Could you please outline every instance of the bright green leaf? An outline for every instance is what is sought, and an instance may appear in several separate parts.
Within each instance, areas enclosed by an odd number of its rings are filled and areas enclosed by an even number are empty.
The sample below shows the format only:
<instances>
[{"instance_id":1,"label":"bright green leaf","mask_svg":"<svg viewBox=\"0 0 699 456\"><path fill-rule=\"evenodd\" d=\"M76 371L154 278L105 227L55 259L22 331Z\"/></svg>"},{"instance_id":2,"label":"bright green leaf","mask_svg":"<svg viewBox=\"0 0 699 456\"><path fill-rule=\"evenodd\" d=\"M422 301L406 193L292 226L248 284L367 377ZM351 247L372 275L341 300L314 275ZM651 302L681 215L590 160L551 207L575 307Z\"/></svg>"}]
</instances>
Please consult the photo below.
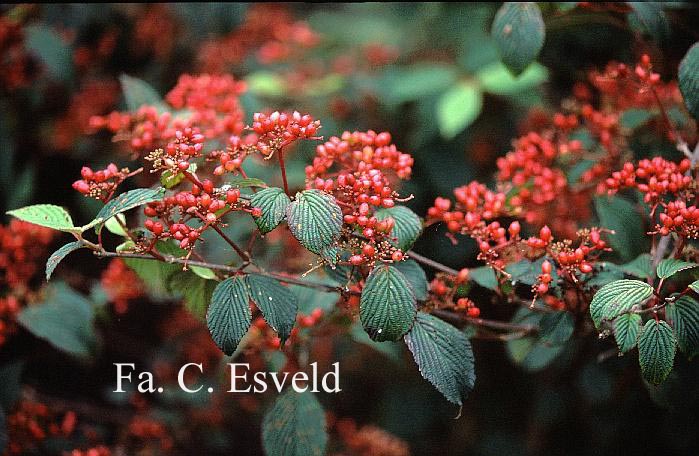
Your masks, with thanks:
<instances>
[{"instance_id":1,"label":"bright green leaf","mask_svg":"<svg viewBox=\"0 0 699 456\"><path fill-rule=\"evenodd\" d=\"M117 214L116 216L112 217L106 221L104 225L107 230L115 235L127 237L127 233L119 222L125 226L125 218L123 214Z\"/></svg>"},{"instance_id":2,"label":"bright green leaf","mask_svg":"<svg viewBox=\"0 0 699 456\"><path fill-rule=\"evenodd\" d=\"M181 296L184 300L185 308L192 314L198 318L205 319L207 308L212 299L213 293L217 285L217 281L204 278L195 273L190 265L191 271L178 271L169 276L167 286L170 292L176 296Z\"/></svg>"},{"instance_id":3,"label":"bright green leaf","mask_svg":"<svg viewBox=\"0 0 699 456\"><path fill-rule=\"evenodd\" d=\"M273 406L266 412L262 425L262 441L265 453L269 456L324 456L328 440L325 413L311 390L300 393L289 387L284 393L277 398Z\"/></svg>"},{"instance_id":4,"label":"bright green leaf","mask_svg":"<svg viewBox=\"0 0 699 456\"><path fill-rule=\"evenodd\" d=\"M672 258L666 259L660 262L657 267L657 276L661 279L666 279L671 277L675 274L683 270L699 267L699 264L691 262L688 262Z\"/></svg>"},{"instance_id":5,"label":"bright green leaf","mask_svg":"<svg viewBox=\"0 0 699 456\"><path fill-rule=\"evenodd\" d=\"M475 371L474 358L470 342L464 333L438 318L422 312L418 312L413 327L404 337L405 341L415 360L423 377L435 386L450 402L461 405L473 388L475 383Z\"/></svg>"},{"instance_id":6,"label":"bright green leaf","mask_svg":"<svg viewBox=\"0 0 699 456\"><path fill-rule=\"evenodd\" d=\"M72 232L80 232L80 229L74 226L71 216L66 210L59 206L47 204L37 204L39 205L28 206L7 212L7 214L27 222L46 227L61 231Z\"/></svg>"},{"instance_id":7,"label":"bright green leaf","mask_svg":"<svg viewBox=\"0 0 699 456\"><path fill-rule=\"evenodd\" d=\"M672 369L673 365L676 348L676 341L671 328L665 321L657 321L654 319L649 319L642 329L638 339L639 361L643 376L649 383L657 385L663 382Z\"/></svg>"},{"instance_id":8,"label":"bright green leaf","mask_svg":"<svg viewBox=\"0 0 699 456\"><path fill-rule=\"evenodd\" d=\"M437 103L437 120L442 136L447 139L451 139L461 132L477 119L483 107L483 96L478 86L468 82L462 82L454 86L441 95Z\"/></svg>"},{"instance_id":9,"label":"bright green leaf","mask_svg":"<svg viewBox=\"0 0 699 456\"><path fill-rule=\"evenodd\" d=\"M654 273L651 258L648 252L640 255L635 259L628 263L620 265L620 269L625 273L640 278L650 278L654 277Z\"/></svg>"},{"instance_id":10,"label":"bright green leaf","mask_svg":"<svg viewBox=\"0 0 699 456\"><path fill-rule=\"evenodd\" d=\"M199 266L189 266L189 269L195 274L201 278L209 280L217 280L216 273L212 270L208 268Z\"/></svg>"},{"instance_id":11,"label":"bright green leaf","mask_svg":"<svg viewBox=\"0 0 699 456\"><path fill-rule=\"evenodd\" d=\"M209 308L206 315L207 326L215 343L227 356L232 354L250 327L252 316L249 303L250 298L248 288L243 277L238 276L227 279L219 283L214 290Z\"/></svg>"},{"instance_id":12,"label":"bright green leaf","mask_svg":"<svg viewBox=\"0 0 699 456\"><path fill-rule=\"evenodd\" d=\"M368 277L360 298L360 319L365 330L374 341L396 341L410 330L417 312L416 299L406 277L396 267L380 264L373 269Z\"/></svg>"},{"instance_id":13,"label":"bright green leaf","mask_svg":"<svg viewBox=\"0 0 699 456\"><path fill-rule=\"evenodd\" d=\"M548 70L543 66L536 62L528 66L524 72L515 78L512 74L502 62L496 62L481 69L476 75L476 77L481 86L483 91L497 95L513 95L533 89L548 80Z\"/></svg>"},{"instance_id":14,"label":"bright green leaf","mask_svg":"<svg viewBox=\"0 0 699 456\"><path fill-rule=\"evenodd\" d=\"M269 187L263 180L256 178L237 176L233 177L228 179L227 183L222 188L226 189L226 185L235 188L244 188L259 187L264 188Z\"/></svg>"},{"instance_id":15,"label":"bright green leaf","mask_svg":"<svg viewBox=\"0 0 699 456\"><path fill-rule=\"evenodd\" d=\"M248 75L246 78L248 89L252 94L265 97L278 97L283 96L286 90L284 81L281 76L267 71L259 71Z\"/></svg>"}]
</instances>

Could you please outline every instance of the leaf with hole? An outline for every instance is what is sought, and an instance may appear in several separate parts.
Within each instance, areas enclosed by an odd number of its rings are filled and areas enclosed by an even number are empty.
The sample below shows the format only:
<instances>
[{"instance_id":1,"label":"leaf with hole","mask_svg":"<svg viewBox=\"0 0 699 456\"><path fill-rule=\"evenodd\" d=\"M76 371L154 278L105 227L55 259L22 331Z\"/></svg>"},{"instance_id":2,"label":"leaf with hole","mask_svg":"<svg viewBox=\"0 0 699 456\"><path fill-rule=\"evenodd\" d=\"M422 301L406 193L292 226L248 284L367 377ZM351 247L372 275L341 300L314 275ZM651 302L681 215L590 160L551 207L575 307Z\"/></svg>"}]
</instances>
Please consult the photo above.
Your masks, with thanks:
<instances>
[{"instance_id":1,"label":"leaf with hole","mask_svg":"<svg viewBox=\"0 0 699 456\"><path fill-rule=\"evenodd\" d=\"M644 282L637 280L622 279L609 283L598 290L591 302L590 307L590 311L593 321L598 328L603 320L611 320L615 318L620 314L629 311L635 305L641 303L650 297L653 293L653 287Z\"/></svg>"},{"instance_id":2,"label":"leaf with hole","mask_svg":"<svg viewBox=\"0 0 699 456\"><path fill-rule=\"evenodd\" d=\"M250 202L251 206L261 210L261 215L254 218L262 235L266 234L276 228L285 217L287 208L291 202L289 198L285 193L283 189L275 187L270 187L262 190L252 195Z\"/></svg>"},{"instance_id":3,"label":"leaf with hole","mask_svg":"<svg viewBox=\"0 0 699 456\"><path fill-rule=\"evenodd\" d=\"M26 222L66 232L81 232L81 229L74 226L71 216L65 209L59 206L48 204L38 204L17 209L7 212L7 214Z\"/></svg>"},{"instance_id":4,"label":"leaf with hole","mask_svg":"<svg viewBox=\"0 0 699 456\"><path fill-rule=\"evenodd\" d=\"M334 197L327 193L312 188L296 194L295 200L287 206L287 221L290 230L296 239L305 247L312 252L321 255L327 247L331 247L340 236L343 221L342 212Z\"/></svg>"},{"instance_id":5,"label":"leaf with hole","mask_svg":"<svg viewBox=\"0 0 699 456\"><path fill-rule=\"evenodd\" d=\"M246 277L250 292L250 297L255 303L262 313L265 320L271 328L277 332L283 344L289 337L295 323L298 309L298 303L295 295L288 287L284 286L276 279L251 273L247 275Z\"/></svg>"},{"instance_id":6,"label":"leaf with hole","mask_svg":"<svg viewBox=\"0 0 699 456\"><path fill-rule=\"evenodd\" d=\"M213 292L211 301L206 316L207 325L213 340L220 349L228 355L232 355L238 345L249 329L252 317L249 301L249 290L244 278L236 275L219 283Z\"/></svg>"},{"instance_id":7,"label":"leaf with hole","mask_svg":"<svg viewBox=\"0 0 699 456\"><path fill-rule=\"evenodd\" d=\"M532 2L505 2L496 13L492 26L491 34L498 48L503 63L517 76L521 73L536 59L544 44L545 36L545 26L541 12L536 3Z\"/></svg>"},{"instance_id":8,"label":"leaf with hole","mask_svg":"<svg viewBox=\"0 0 699 456\"><path fill-rule=\"evenodd\" d=\"M464 333L438 318L422 312L418 312L412 329L405 335L404 339L416 362L423 377L433 384L438 391L444 395L446 399L455 404L461 405L473 388L475 383L475 373L474 358L470 342Z\"/></svg>"},{"instance_id":9,"label":"leaf with hole","mask_svg":"<svg viewBox=\"0 0 699 456\"><path fill-rule=\"evenodd\" d=\"M410 330L417 312L416 299L407 279L396 267L383 264L379 264L369 274L360 298L360 319L365 330L374 341L396 341Z\"/></svg>"},{"instance_id":10,"label":"leaf with hole","mask_svg":"<svg viewBox=\"0 0 699 456\"><path fill-rule=\"evenodd\" d=\"M638 339L639 361L644 379L650 383L656 385L662 383L671 371L673 366L676 347L676 341L671 327L664 321L657 321L650 318L643 327Z\"/></svg>"},{"instance_id":11,"label":"leaf with hole","mask_svg":"<svg viewBox=\"0 0 699 456\"><path fill-rule=\"evenodd\" d=\"M51 255L47 261L45 270L46 276L46 281L50 280L51 276L58 265L66 256L75 251L83 247L82 243L80 241L77 241L66 244L57 250Z\"/></svg>"},{"instance_id":12,"label":"leaf with hole","mask_svg":"<svg viewBox=\"0 0 699 456\"><path fill-rule=\"evenodd\" d=\"M269 456L324 456L328 440L325 413L312 391L297 392L292 388L288 388L284 393L278 396L272 407L266 412L262 425L262 442L265 453Z\"/></svg>"}]
</instances>

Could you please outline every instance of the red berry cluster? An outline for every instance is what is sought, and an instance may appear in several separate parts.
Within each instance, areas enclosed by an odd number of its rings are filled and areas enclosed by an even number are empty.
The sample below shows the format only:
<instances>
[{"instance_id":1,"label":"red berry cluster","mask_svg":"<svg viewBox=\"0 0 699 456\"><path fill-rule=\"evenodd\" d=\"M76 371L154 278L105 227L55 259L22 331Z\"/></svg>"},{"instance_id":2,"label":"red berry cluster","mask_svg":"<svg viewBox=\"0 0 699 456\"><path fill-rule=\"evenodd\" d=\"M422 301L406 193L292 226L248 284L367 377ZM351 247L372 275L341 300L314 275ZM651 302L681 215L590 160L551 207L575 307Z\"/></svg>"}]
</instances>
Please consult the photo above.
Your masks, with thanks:
<instances>
[{"instance_id":1,"label":"red berry cluster","mask_svg":"<svg viewBox=\"0 0 699 456\"><path fill-rule=\"evenodd\" d=\"M391 177L406 179L410 176L414 160L410 155L399 151L395 145L391 143L391 135L387 132L377 133L371 130L366 132L345 132L339 137L332 137L323 144L317 146L313 164L306 167L306 186L332 193L342 208L344 222L349 233L360 233L364 240L360 242L355 239L347 239L346 247L355 253L348 259L351 265L373 264L376 260L402 261L404 254L389 243L395 222L391 217L380 219L376 213L377 209L394 207L398 194L393 188Z\"/></svg>"},{"instance_id":2,"label":"red berry cluster","mask_svg":"<svg viewBox=\"0 0 699 456\"><path fill-rule=\"evenodd\" d=\"M187 127L182 130L175 130L173 139L166 144L164 148L155 149L144 158L152 163L152 172L161 171L169 171L173 174L188 170L190 166L190 160L201 156L204 145L205 137L200 133L198 128L193 128Z\"/></svg>"},{"instance_id":3,"label":"red berry cluster","mask_svg":"<svg viewBox=\"0 0 699 456\"><path fill-rule=\"evenodd\" d=\"M64 413L59 413L52 410L44 403L23 399L17 403L13 412L6 416L9 438L7 449L7 454L11 455L30 454L39 454L43 443L49 439L56 438L64 438L72 435L76 429L77 417L75 411L68 411Z\"/></svg>"},{"instance_id":4,"label":"red berry cluster","mask_svg":"<svg viewBox=\"0 0 699 456\"><path fill-rule=\"evenodd\" d=\"M109 299L113 303L115 313L120 314L127 313L129 301L136 299L143 296L144 287L139 277L133 270L129 268L123 260L119 259L113 259L101 275L101 285Z\"/></svg>"},{"instance_id":5,"label":"red berry cluster","mask_svg":"<svg viewBox=\"0 0 699 456\"><path fill-rule=\"evenodd\" d=\"M455 309L461 311L465 311L469 317L476 318L480 316L480 310L473 301L468 298L463 297L458 299L456 305Z\"/></svg>"},{"instance_id":6,"label":"red berry cluster","mask_svg":"<svg viewBox=\"0 0 699 456\"><path fill-rule=\"evenodd\" d=\"M73 189L88 197L94 198L102 201L106 201L111 198L117 188L129 175L129 168L119 169L114 163L110 163L104 170L93 171L90 167L84 166L81 170L81 175L82 179L75 181L72 185Z\"/></svg>"},{"instance_id":7,"label":"red berry cluster","mask_svg":"<svg viewBox=\"0 0 699 456\"><path fill-rule=\"evenodd\" d=\"M445 222L449 231L453 233L469 234L486 227L486 222L505 215L509 215L511 211L506 202L506 193L492 191L475 180L467 185L454 189L456 204L452 208L452 202L448 199L440 197L436 198L434 206L428 209L428 221L433 222L441 221Z\"/></svg>"},{"instance_id":8,"label":"red berry cluster","mask_svg":"<svg viewBox=\"0 0 699 456\"><path fill-rule=\"evenodd\" d=\"M33 224L14 219L7 225L0 225L0 283L16 290L27 285L42 265L42 259L46 254L47 249L54 237L56 231Z\"/></svg>"},{"instance_id":9,"label":"red berry cluster","mask_svg":"<svg viewBox=\"0 0 699 456\"><path fill-rule=\"evenodd\" d=\"M621 170L613 172L611 177L605 180L604 185L600 186L600 191L606 191L612 195L622 188L635 188L644 194L644 202L653 205L658 204L664 196L671 195L675 196L688 190L694 190L694 180L688 172L691 167L690 159L684 159L678 164L660 157L642 160L635 166L630 162L625 163Z\"/></svg>"},{"instance_id":10,"label":"red berry cluster","mask_svg":"<svg viewBox=\"0 0 699 456\"><path fill-rule=\"evenodd\" d=\"M664 212L659 213L659 219L660 223L656 226L655 232L663 236L667 235L672 232L676 233L681 237L693 239L699 239L699 208L695 205L688 206L684 200L676 200L668 203Z\"/></svg>"}]
</instances>

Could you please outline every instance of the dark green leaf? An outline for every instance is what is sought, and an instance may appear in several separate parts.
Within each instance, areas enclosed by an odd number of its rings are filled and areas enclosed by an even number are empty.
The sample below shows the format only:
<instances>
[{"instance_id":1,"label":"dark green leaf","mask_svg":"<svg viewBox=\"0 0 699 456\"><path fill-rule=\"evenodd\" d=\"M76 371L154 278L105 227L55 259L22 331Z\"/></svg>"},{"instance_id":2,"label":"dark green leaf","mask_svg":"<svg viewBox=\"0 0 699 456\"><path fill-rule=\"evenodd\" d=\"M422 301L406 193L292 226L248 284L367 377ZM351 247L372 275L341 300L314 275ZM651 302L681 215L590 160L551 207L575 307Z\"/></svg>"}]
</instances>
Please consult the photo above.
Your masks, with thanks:
<instances>
[{"instance_id":1,"label":"dark green leaf","mask_svg":"<svg viewBox=\"0 0 699 456\"><path fill-rule=\"evenodd\" d=\"M691 262L686 262L678 259L670 258L671 259L666 259L660 262L657 267L657 276L662 279L666 279L683 270L699 267L699 264Z\"/></svg>"},{"instance_id":2,"label":"dark green leaf","mask_svg":"<svg viewBox=\"0 0 699 456\"><path fill-rule=\"evenodd\" d=\"M533 261L525 259L510 265L505 269L511 276L511 281L517 283L521 283L525 285L531 286L537 283L539 275L541 275L541 267L544 261L550 261L553 265L553 261L549 258L543 257ZM558 276L554 267L551 273L552 278L551 287L556 287L558 280Z\"/></svg>"},{"instance_id":3,"label":"dark green leaf","mask_svg":"<svg viewBox=\"0 0 699 456\"><path fill-rule=\"evenodd\" d=\"M601 226L615 231L615 234L609 236L609 242L619 256L625 261L630 261L646 250L646 238L641 216L632 203L618 196L611 197L611 198L604 196L595 198L595 207L600 220Z\"/></svg>"},{"instance_id":4,"label":"dark green leaf","mask_svg":"<svg viewBox=\"0 0 699 456\"><path fill-rule=\"evenodd\" d=\"M616 318L613 322L613 332L620 352L624 353L635 347L641 327L642 319L640 315L633 313L627 313Z\"/></svg>"},{"instance_id":5,"label":"dark green leaf","mask_svg":"<svg viewBox=\"0 0 699 456\"><path fill-rule=\"evenodd\" d=\"M394 105L416 100L436 94L447 89L457 80L458 75L452 66L433 64L418 64L406 67L388 69L379 81L381 87L384 100L387 104Z\"/></svg>"},{"instance_id":6,"label":"dark green leaf","mask_svg":"<svg viewBox=\"0 0 699 456\"><path fill-rule=\"evenodd\" d=\"M497 290L499 285L497 278L494 271L491 267L485 266L476 268L470 269L469 274L470 279L475 282L479 285L485 288L492 290Z\"/></svg>"},{"instance_id":7,"label":"dark green leaf","mask_svg":"<svg viewBox=\"0 0 699 456\"><path fill-rule=\"evenodd\" d=\"M19 361L12 361L0 366L0 407L8 410L13 408L16 402L21 397L22 388L21 381L25 363L25 362L21 360Z\"/></svg>"},{"instance_id":8,"label":"dark green leaf","mask_svg":"<svg viewBox=\"0 0 699 456\"><path fill-rule=\"evenodd\" d=\"M396 341L410 330L417 312L415 296L406 278L396 267L380 264L373 269L368 277L361 295L360 304L360 319L365 330L374 341Z\"/></svg>"},{"instance_id":9,"label":"dark green leaf","mask_svg":"<svg viewBox=\"0 0 699 456\"><path fill-rule=\"evenodd\" d=\"M536 3L530 2L505 2L498 11L492 25L491 34L495 41L503 62L515 75L522 73L537 57L544 43L545 37L545 27L541 12Z\"/></svg>"},{"instance_id":10,"label":"dark green leaf","mask_svg":"<svg viewBox=\"0 0 699 456\"><path fill-rule=\"evenodd\" d=\"M524 369L531 372L535 372L540 370L551 364L561 353L565 346L564 344L554 345L547 343L532 335L506 341L506 350L510 359L515 363ZM530 310L526 308L520 308L512 319L512 322L519 325L530 325L539 326L544 314Z\"/></svg>"},{"instance_id":11,"label":"dark green leaf","mask_svg":"<svg viewBox=\"0 0 699 456\"><path fill-rule=\"evenodd\" d=\"M679 86L684 99L685 104L688 110L695 119L699 119L699 42L693 45L687 52L679 66L678 75Z\"/></svg>"},{"instance_id":12,"label":"dark green leaf","mask_svg":"<svg viewBox=\"0 0 699 456\"><path fill-rule=\"evenodd\" d=\"M219 283L213 292L211 303L206 314L206 321L213 340L220 349L228 355L232 355L243 337L247 332L250 326L252 317L249 301L250 300L248 288L243 277L238 276L227 279Z\"/></svg>"},{"instance_id":13,"label":"dark green leaf","mask_svg":"<svg viewBox=\"0 0 699 456\"><path fill-rule=\"evenodd\" d=\"M653 287L644 282L637 280L622 279L609 283L597 291L592 300L590 306L591 317L598 328L602 320L611 320L615 318L620 314L628 311L636 304L642 303L653 294Z\"/></svg>"},{"instance_id":14,"label":"dark green leaf","mask_svg":"<svg viewBox=\"0 0 699 456\"><path fill-rule=\"evenodd\" d=\"M296 239L309 250L317 254L322 254L325 249L332 246L340 236L342 225L342 211L332 195L313 189L297 193L295 200L288 205L287 212L287 221L290 230Z\"/></svg>"},{"instance_id":15,"label":"dark green leaf","mask_svg":"<svg viewBox=\"0 0 699 456\"><path fill-rule=\"evenodd\" d=\"M53 79L68 80L72 73L72 49L57 32L47 26L38 24L36 25L31 25L23 29L26 47L41 59L42 64L45 65Z\"/></svg>"},{"instance_id":16,"label":"dark green leaf","mask_svg":"<svg viewBox=\"0 0 699 456\"><path fill-rule=\"evenodd\" d=\"M407 279L415 296L418 301L423 301L427 300L429 286L426 275L424 271L416 261L410 259L393 264Z\"/></svg>"},{"instance_id":17,"label":"dark green leaf","mask_svg":"<svg viewBox=\"0 0 699 456\"><path fill-rule=\"evenodd\" d=\"M646 322L642 329L638 339L639 361L643 376L649 383L656 385L662 383L672 369L676 348L676 341L671 328L665 321L658 321L651 319Z\"/></svg>"},{"instance_id":18,"label":"dark green leaf","mask_svg":"<svg viewBox=\"0 0 699 456\"><path fill-rule=\"evenodd\" d=\"M640 278L649 278L654 277L654 275L651 258L649 254L645 253L640 255L635 259L630 262L620 266L620 268L624 273Z\"/></svg>"},{"instance_id":19,"label":"dark green leaf","mask_svg":"<svg viewBox=\"0 0 699 456\"><path fill-rule=\"evenodd\" d=\"M690 358L694 357L699 351L699 302L692 298L687 296L683 296L675 302L668 304L666 308L666 315L667 319L672 326L674 330L679 348Z\"/></svg>"},{"instance_id":20,"label":"dark green leaf","mask_svg":"<svg viewBox=\"0 0 699 456\"><path fill-rule=\"evenodd\" d=\"M58 265L66 256L74 251L79 249L83 247L81 241L76 241L67 244L63 246L56 251L51 255L47 261L46 266L46 277L47 281L50 280L51 276Z\"/></svg>"},{"instance_id":21,"label":"dark green leaf","mask_svg":"<svg viewBox=\"0 0 699 456\"><path fill-rule=\"evenodd\" d=\"M283 344L288 338L295 323L298 309L298 303L294 294L289 288L282 285L278 280L264 276L253 274L247 275L247 281L250 291L250 296L262 313L269 326L277 332Z\"/></svg>"},{"instance_id":22,"label":"dark green leaf","mask_svg":"<svg viewBox=\"0 0 699 456\"><path fill-rule=\"evenodd\" d=\"M271 231L278 226L281 221L285 218L287 208L291 202L289 198L285 193L283 189L275 187L270 187L262 190L254 194L250 201L252 207L260 208L262 212L260 217L255 217L255 221L261 233L265 234Z\"/></svg>"},{"instance_id":23,"label":"dark green leaf","mask_svg":"<svg viewBox=\"0 0 699 456\"><path fill-rule=\"evenodd\" d=\"M653 118L653 113L646 109L636 108L632 108L622 112L619 122L622 127L633 130L642 126L646 124L649 120Z\"/></svg>"},{"instance_id":24,"label":"dark green leaf","mask_svg":"<svg viewBox=\"0 0 699 456\"><path fill-rule=\"evenodd\" d=\"M396 222L392 230L391 235L396 240L395 245L403 251L406 252L410 249L422 232L422 223L419 217L411 210L404 206L395 206L391 208L384 208L376 211L375 215L378 220L383 220L390 217Z\"/></svg>"},{"instance_id":25,"label":"dark green leaf","mask_svg":"<svg viewBox=\"0 0 699 456\"><path fill-rule=\"evenodd\" d=\"M405 335L404 339L415 360L423 377L435 386L445 397L450 402L461 405L473 388L475 383L475 371L474 358L470 342L465 334L438 318L422 312L418 312L412 329Z\"/></svg>"},{"instance_id":26,"label":"dark green leaf","mask_svg":"<svg viewBox=\"0 0 699 456\"><path fill-rule=\"evenodd\" d=\"M159 200L163 197L164 189L160 188L156 189L140 188L120 194L110 201L100 210L95 219L90 225L95 225L100 224L112 217L116 215L145 204Z\"/></svg>"},{"instance_id":27,"label":"dark green leaf","mask_svg":"<svg viewBox=\"0 0 699 456\"><path fill-rule=\"evenodd\" d=\"M7 214L27 222L46 227L61 231L72 232L80 232L80 229L75 227L69 213L59 206L47 204L37 204L39 205L28 206L7 212Z\"/></svg>"},{"instance_id":28,"label":"dark green leaf","mask_svg":"<svg viewBox=\"0 0 699 456\"><path fill-rule=\"evenodd\" d=\"M324 456L328 440L325 414L321 406L312 392L308 391L300 393L290 388L277 398L274 404L265 415L262 426L262 441L265 453L269 456Z\"/></svg>"},{"instance_id":29,"label":"dark green leaf","mask_svg":"<svg viewBox=\"0 0 699 456\"><path fill-rule=\"evenodd\" d=\"M574 329L574 320L572 315L568 312L564 311L547 313L541 318L539 336L541 341L547 344L554 345L561 345L568 341L573 333Z\"/></svg>"},{"instance_id":30,"label":"dark green leaf","mask_svg":"<svg viewBox=\"0 0 699 456\"><path fill-rule=\"evenodd\" d=\"M64 284L56 284L48 287L45 299L43 303L26 307L18 316L19 323L36 336L47 341L57 348L70 354L83 357L90 354L95 345L95 335L93 326L94 312L90 302Z\"/></svg>"},{"instance_id":31,"label":"dark green leaf","mask_svg":"<svg viewBox=\"0 0 699 456\"><path fill-rule=\"evenodd\" d=\"M365 345L375 350L397 364L403 365L402 346L397 342L376 342L371 339L363 328L360 322L355 322L351 327L349 333L350 336L354 342Z\"/></svg>"},{"instance_id":32,"label":"dark green leaf","mask_svg":"<svg viewBox=\"0 0 699 456\"><path fill-rule=\"evenodd\" d=\"M631 24L634 28L646 33L653 37L656 42L661 43L666 39L669 32L669 26L666 15L663 11L661 2L626 2L634 10L630 15L630 20Z\"/></svg>"}]
</instances>

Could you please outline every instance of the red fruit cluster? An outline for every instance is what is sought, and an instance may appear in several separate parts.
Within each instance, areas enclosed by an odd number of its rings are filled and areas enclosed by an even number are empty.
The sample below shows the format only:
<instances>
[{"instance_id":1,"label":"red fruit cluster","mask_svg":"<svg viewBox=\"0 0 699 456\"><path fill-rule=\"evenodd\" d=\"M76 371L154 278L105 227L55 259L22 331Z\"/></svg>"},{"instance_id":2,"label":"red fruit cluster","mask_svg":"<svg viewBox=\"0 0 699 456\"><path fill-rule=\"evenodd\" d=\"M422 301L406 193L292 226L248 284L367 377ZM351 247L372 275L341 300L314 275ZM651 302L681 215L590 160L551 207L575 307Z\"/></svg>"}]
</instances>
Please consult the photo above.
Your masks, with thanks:
<instances>
[{"instance_id":1,"label":"red fruit cluster","mask_svg":"<svg viewBox=\"0 0 699 456\"><path fill-rule=\"evenodd\" d=\"M350 454L360 456L410 456L410 448L408 444L399 438L383 429L370 425L365 425L359 428L353 420L347 418L336 421L335 427L340 437Z\"/></svg>"},{"instance_id":2,"label":"red fruit cluster","mask_svg":"<svg viewBox=\"0 0 699 456\"><path fill-rule=\"evenodd\" d=\"M167 143L164 148L157 149L148 154L145 159L151 162L153 171L169 171L173 174L188 170L192 159L201 156L204 145L205 137L200 133L198 128L193 128L187 127L181 130L177 129L174 133L174 138Z\"/></svg>"},{"instance_id":3,"label":"red fruit cluster","mask_svg":"<svg viewBox=\"0 0 699 456\"><path fill-rule=\"evenodd\" d=\"M699 239L699 210L696 205L687 206L686 202L682 200L677 200L667 204L665 211L659 214L659 219L660 223L656 226L656 233L665 236L672 232L676 233L680 236L686 238L695 239Z\"/></svg>"},{"instance_id":4,"label":"red fruit cluster","mask_svg":"<svg viewBox=\"0 0 699 456\"><path fill-rule=\"evenodd\" d=\"M82 179L75 181L72 185L73 189L88 197L94 198L102 201L106 201L111 198L117 188L128 176L129 172L128 168L119 169L114 163L110 163L104 170L93 171L90 167L84 166L81 170L81 175Z\"/></svg>"},{"instance_id":5,"label":"red fruit cluster","mask_svg":"<svg viewBox=\"0 0 699 456\"><path fill-rule=\"evenodd\" d=\"M68 456L111 456L112 454L111 450L105 446L101 445L96 447L90 448L85 450L75 449L68 453Z\"/></svg>"},{"instance_id":6,"label":"red fruit cluster","mask_svg":"<svg viewBox=\"0 0 699 456\"><path fill-rule=\"evenodd\" d=\"M306 328L311 327L316 325L320 320L323 316L323 310L320 308L314 308L309 315L304 315L300 313L297 316L297 321L301 328Z\"/></svg>"},{"instance_id":7,"label":"red fruit cluster","mask_svg":"<svg viewBox=\"0 0 699 456\"><path fill-rule=\"evenodd\" d=\"M111 303L113 303L115 313L120 314L125 314L128 310L129 301L139 298L143 295L144 286L137 274L127 266L123 260L119 259L113 259L101 275L101 284Z\"/></svg>"},{"instance_id":8,"label":"red fruit cluster","mask_svg":"<svg viewBox=\"0 0 699 456\"><path fill-rule=\"evenodd\" d=\"M43 264L43 260L46 255L47 248L53 239L56 232L51 229L14 219L7 225L0 225L0 283L14 289L26 286Z\"/></svg>"},{"instance_id":9,"label":"red fruit cluster","mask_svg":"<svg viewBox=\"0 0 699 456\"><path fill-rule=\"evenodd\" d=\"M9 438L7 449L7 454L11 455L30 454L39 454L43 444L47 439L68 437L75 431L77 420L75 412L69 411L62 413L55 412L43 403L30 400L22 399L17 404L13 412L6 416Z\"/></svg>"},{"instance_id":10,"label":"red fruit cluster","mask_svg":"<svg viewBox=\"0 0 699 456\"><path fill-rule=\"evenodd\" d=\"M658 204L665 195L676 195L693 188L694 180L688 172L691 167L690 159L683 159L679 164L659 157L654 158L641 160L636 166L630 162L625 163L621 170L613 172L611 177L605 180L604 185L600 187L600 191L605 191L609 194L613 194L623 188L635 188L644 194L644 201L651 205Z\"/></svg>"},{"instance_id":11,"label":"red fruit cluster","mask_svg":"<svg viewBox=\"0 0 699 456\"><path fill-rule=\"evenodd\" d=\"M467 298L458 298L455 308L460 311L465 311L469 317L473 318L477 318L480 314L480 310L473 301Z\"/></svg>"},{"instance_id":12,"label":"red fruit cluster","mask_svg":"<svg viewBox=\"0 0 699 456\"><path fill-rule=\"evenodd\" d=\"M490 190L484 185L474 181L467 185L453 189L456 202L453 208L450 199L439 197L435 200L434 206L428 209L428 220L432 222L442 221L446 223L449 231L453 233L470 234L485 227L486 222L510 213L510 209L506 204L506 194L502 192L495 192Z\"/></svg>"},{"instance_id":13,"label":"red fruit cluster","mask_svg":"<svg viewBox=\"0 0 699 456\"><path fill-rule=\"evenodd\" d=\"M355 252L348 261L352 265L373 264L375 260L399 261L403 260L403 253L390 244L391 235L395 222L390 216L382 219L375 214L378 209L394 207L399 194L393 188L392 178L405 179L409 178L414 163L411 155L401 152L391 141L391 135L387 132L377 133L370 130L366 132L345 132L339 137L333 136L323 144L317 146L313 164L306 167L306 188L316 188L333 194L343 211L343 219L350 232L359 233L367 241L359 242L349 241L345 247Z\"/></svg>"}]
</instances>

